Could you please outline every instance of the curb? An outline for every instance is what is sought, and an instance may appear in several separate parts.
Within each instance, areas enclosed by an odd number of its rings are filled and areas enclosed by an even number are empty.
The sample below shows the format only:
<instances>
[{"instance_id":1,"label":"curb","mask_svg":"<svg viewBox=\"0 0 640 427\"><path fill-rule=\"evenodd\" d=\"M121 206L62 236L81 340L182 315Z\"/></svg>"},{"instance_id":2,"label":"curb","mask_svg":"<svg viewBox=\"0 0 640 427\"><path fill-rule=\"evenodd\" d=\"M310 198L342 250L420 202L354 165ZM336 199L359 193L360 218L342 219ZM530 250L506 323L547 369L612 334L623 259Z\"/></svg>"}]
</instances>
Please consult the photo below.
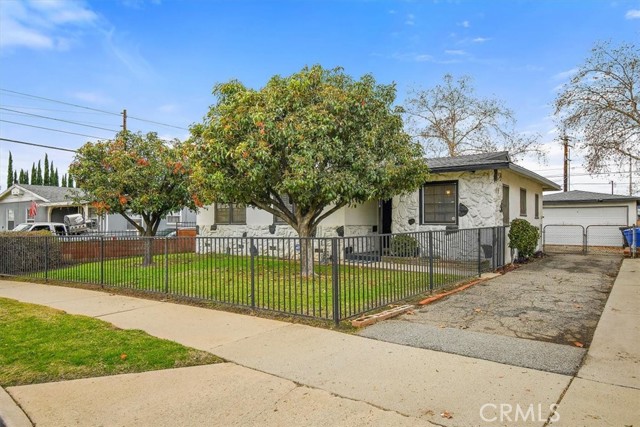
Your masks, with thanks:
<instances>
[{"instance_id":1,"label":"curb","mask_svg":"<svg viewBox=\"0 0 640 427\"><path fill-rule=\"evenodd\" d=\"M0 425L8 427L33 427L33 425L29 419L23 411L6 391L5 389L0 387Z\"/></svg>"}]
</instances>

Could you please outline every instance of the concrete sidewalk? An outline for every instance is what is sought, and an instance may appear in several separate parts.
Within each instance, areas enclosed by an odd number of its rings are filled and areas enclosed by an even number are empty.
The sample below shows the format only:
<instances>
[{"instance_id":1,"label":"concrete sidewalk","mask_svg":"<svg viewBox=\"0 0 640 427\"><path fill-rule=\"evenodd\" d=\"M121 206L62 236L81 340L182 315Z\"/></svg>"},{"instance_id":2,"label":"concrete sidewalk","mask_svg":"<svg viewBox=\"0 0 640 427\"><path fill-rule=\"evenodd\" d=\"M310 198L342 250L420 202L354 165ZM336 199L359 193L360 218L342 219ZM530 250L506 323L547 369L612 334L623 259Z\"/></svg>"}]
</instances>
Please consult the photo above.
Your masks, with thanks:
<instances>
[{"instance_id":1,"label":"concrete sidewalk","mask_svg":"<svg viewBox=\"0 0 640 427\"><path fill-rule=\"evenodd\" d=\"M581 425L589 421L579 417L584 393L597 393L596 386L584 387L583 381L601 385L598 379L587 379L590 374L586 363L584 374L572 382L572 377L373 340L318 328L193 307L77 289L0 280L0 296L62 309L70 313L93 316L125 328L143 329L152 335L173 340L220 356L231 362L226 364L8 388L8 392L37 425L262 425L444 425L448 426L513 425L516 407L525 411L535 408L520 425L544 425L553 405L566 393L560 404L558 425ZM624 383L629 375L623 372L638 368L637 318L628 320L632 328L624 332L615 317L619 308L608 305L592 344L594 371L608 353L605 340L610 332L599 333L600 328L611 328L635 343L628 358L611 362L613 377L622 379L603 384L616 389L625 399L638 397L637 383ZM636 405L619 405L590 412L596 425L605 425L609 418L615 426L620 420L637 421ZM614 289L640 289L631 285L640 260L626 262ZM508 407L515 411L505 417L501 410ZM622 303L630 298L622 294Z\"/></svg>"}]
</instances>

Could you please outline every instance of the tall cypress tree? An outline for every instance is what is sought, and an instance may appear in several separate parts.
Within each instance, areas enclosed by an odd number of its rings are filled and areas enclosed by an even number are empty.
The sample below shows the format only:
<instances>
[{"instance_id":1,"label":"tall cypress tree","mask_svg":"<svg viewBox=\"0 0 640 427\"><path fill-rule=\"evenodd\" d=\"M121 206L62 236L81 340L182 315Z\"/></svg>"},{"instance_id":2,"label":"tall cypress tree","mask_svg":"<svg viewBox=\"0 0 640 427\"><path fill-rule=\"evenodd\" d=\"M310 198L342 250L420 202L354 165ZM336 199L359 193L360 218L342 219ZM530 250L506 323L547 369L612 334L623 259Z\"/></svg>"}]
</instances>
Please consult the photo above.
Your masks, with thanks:
<instances>
[{"instance_id":1,"label":"tall cypress tree","mask_svg":"<svg viewBox=\"0 0 640 427\"><path fill-rule=\"evenodd\" d=\"M62 175L61 187L67 187L67 175L65 174Z\"/></svg>"},{"instance_id":2,"label":"tall cypress tree","mask_svg":"<svg viewBox=\"0 0 640 427\"><path fill-rule=\"evenodd\" d=\"M14 170L13 179L13 183L18 183L18 180L17 171Z\"/></svg>"},{"instance_id":3,"label":"tall cypress tree","mask_svg":"<svg viewBox=\"0 0 640 427\"><path fill-rule=\"evenodd\" d=\"M12 154L13 153L9 152L8 166L7 175L7 188L9 188L13 183L13 177L14 173L13 168L13 163Z\"/></svg>"},{"instance_id":4,"label":"tall cypress tree","mask_svg":"<svg viewBox=\"0 0 640 427\"><path fill-rule=\"evenodd\" d=\"M43 185L43 177L41 165L41 161L38 161L36 172L37 175L36 180L36 184L39 185Z\"/></svg>"},{"instance_id":5,"label":"tall cypress tree","mask_svg":"<svg viewBox=\"0 0 640 427\"><path fill-rule=\"evenodd\" d=\"M42 185L49 186L50 176L49 162L47 153L45 153L44 164L44 172Z\"/></svg>"},{"instance_id":6,"label":"tall cypress tree","mask_svg":"<svg viewBox=\"0 0 640 427\"><path fill-rule=\"evenodd\" d=\"M50 169L49 184L51 186L58 186L57 176L55 175L55 171L53 162L51 159L50 164L50 166L49 171Z\"/></svg>"},{"instance_id":7,"label":"tall cypress tree","mask_svg":"<svg viewBox=\"0 0 640 427\"><path fill-rule=\"evenodd\" d=\"M35 164L35 163L32 164L31 175L30 184L33 185L37 185L36 169Z\"/></svg>"}]
</instances>

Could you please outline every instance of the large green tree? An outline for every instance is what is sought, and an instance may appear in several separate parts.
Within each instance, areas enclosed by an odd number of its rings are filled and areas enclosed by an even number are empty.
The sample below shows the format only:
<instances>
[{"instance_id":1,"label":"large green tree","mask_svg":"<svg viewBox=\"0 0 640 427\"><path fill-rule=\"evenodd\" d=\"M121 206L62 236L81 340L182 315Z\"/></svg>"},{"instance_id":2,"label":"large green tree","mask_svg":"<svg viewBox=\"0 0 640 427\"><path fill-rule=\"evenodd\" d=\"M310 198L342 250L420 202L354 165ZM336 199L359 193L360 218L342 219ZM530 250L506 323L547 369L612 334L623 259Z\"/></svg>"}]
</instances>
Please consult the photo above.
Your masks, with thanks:
<instances>
[{"instance_id":1,"label":"large green tree","mask_svg":"<svg viewBox=\"0 0 640 427\"><path fill-rule=\"evenodd\" d=\"M166 142L152 132L145 135L139 133L121 132L112 140L88 142L79 149L69 169L68 185L71 185L71 175L75 179L77 187L82 190L82 199L91 203L99 213L117 213L121 215L144 236L154 236L162 218L171 212L187 207L196 208L188 190L188 170L182 158L181 143L177 140ZM148 265L152 263L151 251L147 250L143 265ZM135 221L136 216L142 217L142 225Z\"/></svg>"},{"instance_id":2,"label":"large green tree","mask_svg":"<svg viewBox=\"0 0 640 427\"><path fill-rule=\"evenodd\" d=\"M192 187L203 202L233 202L254 206L276 215L295 229L301 238L313 237L321 221L342 207L376 199L383 199L418 188L427 178L427 170L420 145L412 142L403 129L402 110L393 107L396 94L395 85L378 84L370 74L356 80L345 74L341 68L326 69L314 65L288 77L275 76L261 89L253 90L236 80L216 85L213 92L218 102L212 105L203 123L191 127ZM312 256L304 238L301 247L302 273L307 276L313 272Z\"/></svg>"}]
</instances>

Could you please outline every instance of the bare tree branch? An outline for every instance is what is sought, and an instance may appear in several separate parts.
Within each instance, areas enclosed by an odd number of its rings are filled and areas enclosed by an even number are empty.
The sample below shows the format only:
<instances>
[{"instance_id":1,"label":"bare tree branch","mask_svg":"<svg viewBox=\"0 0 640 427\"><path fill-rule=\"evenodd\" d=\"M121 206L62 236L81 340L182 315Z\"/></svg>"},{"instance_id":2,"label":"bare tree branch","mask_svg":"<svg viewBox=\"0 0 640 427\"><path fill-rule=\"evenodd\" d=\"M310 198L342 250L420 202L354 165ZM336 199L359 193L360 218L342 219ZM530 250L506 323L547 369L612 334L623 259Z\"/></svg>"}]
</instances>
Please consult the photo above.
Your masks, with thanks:
<instances>
[{"instance_id":1,"label":"bare tree branch","mask_svg":"<svg viewBox=\"0 0 640 427\"><path fill-rule=\"evenodd\" d=\"M405 109L409 130L423 145L430 155L440 155L445 151L449 156L506 150L515 158L533 154L543 160L546 154L539 142L539 135L526 136L515 131L515 117L511 110L503 106L499 100L479 98L475 95L470 76L463 76L456 80L449 73L443 77L444 83L428 89L413 91Z\"/></svg>"}]
</instances>

